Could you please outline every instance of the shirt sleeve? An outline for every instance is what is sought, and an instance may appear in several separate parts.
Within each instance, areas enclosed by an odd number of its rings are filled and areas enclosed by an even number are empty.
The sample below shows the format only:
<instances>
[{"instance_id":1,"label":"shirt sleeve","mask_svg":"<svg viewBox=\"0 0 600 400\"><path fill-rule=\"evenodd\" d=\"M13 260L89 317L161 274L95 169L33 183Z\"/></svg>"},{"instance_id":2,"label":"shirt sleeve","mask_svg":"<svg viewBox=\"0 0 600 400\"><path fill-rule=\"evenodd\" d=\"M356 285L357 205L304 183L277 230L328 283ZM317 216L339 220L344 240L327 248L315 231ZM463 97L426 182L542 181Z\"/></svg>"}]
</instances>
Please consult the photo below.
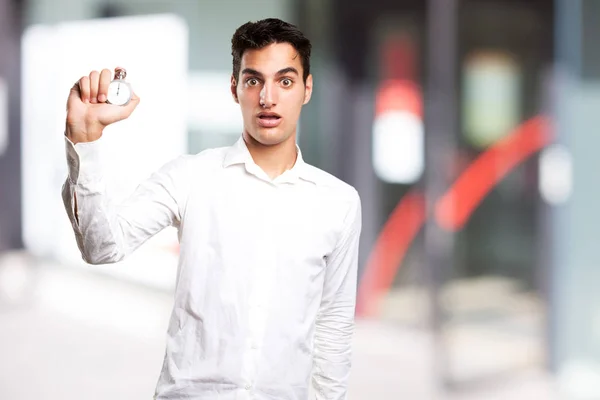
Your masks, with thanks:
<instances>
[{"instance_id":1,"label":"shirt sleeve","mask_svg":"<svg viewBox=\"0 0 600 400\"><path fill-rule=\"evenodd\" d=\"M101 264L114 263L123 259L155 234L169 226L178 226L181 219L181 212L185 195L182 191L187 185L180 184L185 175L185 155L166 164L139 185L125 201L115 204L107 191L102 166L102 138L92 142L74 144L65 136L66 153L68 166L68 176L62 187L62 199L73 229L78 247L84 260L91 264Z\"/></svg>"},{"instance_id":2,"label":"shirt sleeve","mask_svg":"<svg viewBox=\"0 0 600 400\"><path fill-rule=\"evenodd\" d=\"M359 195L354 190L354 196L344 222L344 227L337 246L327 260L323 294L316 322L314 353L314 364L312 380L317 400L346 400L347 387L351 366L351 345L354 329L354 322L356 299L358 260L359 239L361 231L361 204Z\"/></svg>"}]
</instances>

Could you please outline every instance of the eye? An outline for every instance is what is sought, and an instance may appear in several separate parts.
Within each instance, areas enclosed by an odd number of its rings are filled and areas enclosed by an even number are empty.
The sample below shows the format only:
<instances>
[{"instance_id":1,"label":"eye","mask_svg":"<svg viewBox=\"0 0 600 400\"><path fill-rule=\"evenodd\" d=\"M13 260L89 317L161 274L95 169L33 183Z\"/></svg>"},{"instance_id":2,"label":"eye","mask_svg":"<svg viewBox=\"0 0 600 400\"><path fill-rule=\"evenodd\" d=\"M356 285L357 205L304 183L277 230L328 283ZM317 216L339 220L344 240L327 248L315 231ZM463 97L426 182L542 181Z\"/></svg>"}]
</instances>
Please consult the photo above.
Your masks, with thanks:
<instances>
[{"instance_id":1,"label":"eye","mask_svg":"<svg viewBox=\"0 0 600 400\"><path fill-rule=\"evenodd\" d=\"M293 83L293 81L291 79L287 78L283 78L281 81L282 85L285 87L290 87Z\"/></svg>"},{"instance_id":2,"label":"eye","mask_svg":"<svg viewBox=\"0 0 600 400\"><path fill-rule=\"evenodd\" d=\"M246 84L249 86L254 86L258 85L259 82L258 79L254 78L249 78L246 80Z\"/></svg>"}]
</instances>

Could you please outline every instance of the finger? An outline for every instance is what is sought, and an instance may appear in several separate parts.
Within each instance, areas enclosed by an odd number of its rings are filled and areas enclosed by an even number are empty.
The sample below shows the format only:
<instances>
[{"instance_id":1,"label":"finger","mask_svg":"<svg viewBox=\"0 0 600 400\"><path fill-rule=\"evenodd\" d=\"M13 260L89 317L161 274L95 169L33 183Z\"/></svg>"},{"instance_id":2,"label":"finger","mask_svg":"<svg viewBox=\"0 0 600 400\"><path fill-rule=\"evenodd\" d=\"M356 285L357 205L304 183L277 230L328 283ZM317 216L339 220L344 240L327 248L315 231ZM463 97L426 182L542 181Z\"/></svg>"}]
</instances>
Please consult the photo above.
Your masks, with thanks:
<instances>
[{"instance_id":1,"label":"finger","mask_svg":"<svg viewBox=\"0 0 600 400\"><path fill-rule=\"evenodd\" d=\"M90 84L90 102L92 103L96 103L99 101L97 100L99 85L99 81L100 75L98 71L92 71L89 76Z\"/></svg>"},{"instance_id":2,"label":"finger","mask_svg":"<svg viewBox=\"0 0 600 400\"><path fill-rule=\"evenodd\" d=\"M79 84L79 88L81 95L81 100L85 103L89 103L90 101L90 82L89 77L85 76L80 79Z\"/></svg>"},{"instance_id":3,"label":"finger","mask_svg":"<svg viewBox=\"0 0 600 400\"><path fill-rule=\"evenodd\" d=\"M110 70L108 69L103 69L100 74L99 83L98 94L97 99L98 97L98 102L105 102L107 98L108 88L111 81L111 77L112 75Z\"/></svg>"},{"instance_id":4,"label":"finger","mask_svg":"<svg viewBox=\"0 0 600 400\"><path fill-rule=\"evenodd\" d=\"M79 81L77 81L71 88L69 94L67 102L67 109L69 108L70 104L72 104L75 102L80 102L81 100L81 93L79 85Z\"/></svg>"}]
</instances>

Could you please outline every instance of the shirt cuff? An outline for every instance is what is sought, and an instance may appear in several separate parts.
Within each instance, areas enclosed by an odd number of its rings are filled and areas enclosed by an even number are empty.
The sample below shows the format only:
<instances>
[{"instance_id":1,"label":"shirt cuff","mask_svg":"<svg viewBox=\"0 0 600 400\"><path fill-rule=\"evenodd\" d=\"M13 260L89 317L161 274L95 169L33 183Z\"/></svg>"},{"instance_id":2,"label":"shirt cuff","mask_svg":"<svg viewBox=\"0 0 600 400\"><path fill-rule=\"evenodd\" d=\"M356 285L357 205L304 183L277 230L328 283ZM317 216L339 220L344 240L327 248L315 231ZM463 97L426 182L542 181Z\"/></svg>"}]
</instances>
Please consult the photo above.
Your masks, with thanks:
<instances>
[{"instance_id":1,"label":"shirt cuff","mask_svg":"<svg viewBox=\"0 0 600 400\"><path fill-rule=\"evenodd\" d=\"M69 178L73 184L83 183L99 179L102 175L102 137L94 141L88 142L82 142L75 144L65 136L65 144Z\"/></svg>"}]
</instances>

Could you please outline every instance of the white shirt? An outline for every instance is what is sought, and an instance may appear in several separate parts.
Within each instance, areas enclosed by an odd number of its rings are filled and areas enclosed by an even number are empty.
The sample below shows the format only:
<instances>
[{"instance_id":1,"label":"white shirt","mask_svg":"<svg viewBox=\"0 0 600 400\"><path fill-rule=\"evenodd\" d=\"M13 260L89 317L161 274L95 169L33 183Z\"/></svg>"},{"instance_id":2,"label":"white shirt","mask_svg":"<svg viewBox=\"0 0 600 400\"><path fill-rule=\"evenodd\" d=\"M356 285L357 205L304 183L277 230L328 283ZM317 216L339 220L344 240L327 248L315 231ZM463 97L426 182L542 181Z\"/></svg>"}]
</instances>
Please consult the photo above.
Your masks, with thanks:
<instances>
[{"instance_id":1,"label":"white shirt","mask_svg":"<svg viewBox=\"0 0 600 400\"><path fill-rule=\"evenodd\" d=\"M168 163L141 184L123 204L112 204L103 179L101 156L102 140L74 145L67 138L66 146L69 175L63 187L63 199L83 259L90 264L114 263L121 260L165 227L176 226L180 245L180 254L173 311L169 324L165 358L156 389L155 399L203 399L308 400L311 384L318 400L345 400L351 364L351 342L353 333L357 278L357 261L361 219L360 197L354 188L329 174L304 162L299 148L295 166L272 181L253 161L244 141L241 137L234 146L207 150L195 155L183 155ZM74 193L77 200L77 220L74 215Z\"/></svg>"}]
</instances>

